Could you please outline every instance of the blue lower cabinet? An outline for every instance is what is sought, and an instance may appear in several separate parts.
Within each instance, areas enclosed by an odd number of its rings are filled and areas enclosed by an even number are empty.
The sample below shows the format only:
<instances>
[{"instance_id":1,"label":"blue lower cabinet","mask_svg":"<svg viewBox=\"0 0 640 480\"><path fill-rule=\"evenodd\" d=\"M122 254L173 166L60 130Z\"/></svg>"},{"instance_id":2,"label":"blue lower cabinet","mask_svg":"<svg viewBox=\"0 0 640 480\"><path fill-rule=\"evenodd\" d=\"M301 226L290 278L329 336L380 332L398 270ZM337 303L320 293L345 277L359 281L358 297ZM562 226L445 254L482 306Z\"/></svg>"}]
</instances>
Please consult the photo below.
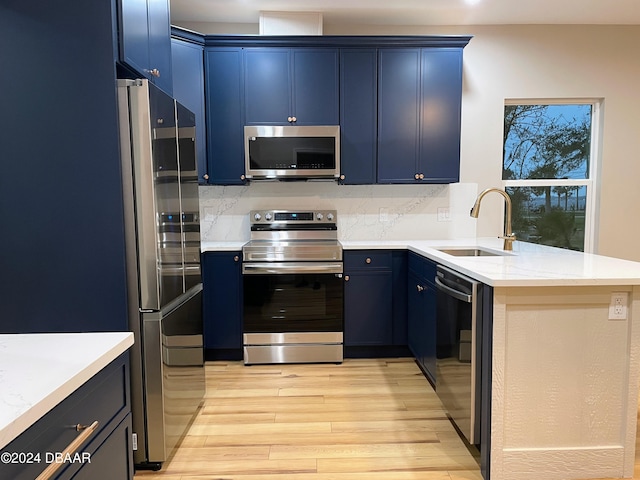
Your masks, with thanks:
<instances>
[{"instance_id":1,"label":"blue lower cabinet","mask_svg":"<svg viewBox=\"0 0 640 480\"><path fill-rule=\"evenodd\" d=\"M393 343L392 313L392 270L382 271L354 271L346 274L344 295L345 301L344 315L345 319L345 346L358 346L389 345Z\"/></svg>"},{"instance_id":2,"label":"blue lower cabinet","mask_svg":"<svg viewBox=\"0 0 640 480\"><path fill-rule=\"evenodd\" d=\"M205 359L210 360L237 360L242 359L242 289L241 252L205 252L203 256L203 303Z\"/></svg>"},{"instance_id":3,"label":"blue lower cabinet","mask_svg":"<svg viewBox=\"0 0 640 480\"><path fill-rule=\"evenodd\" d=\"M60 479L81 478L101 480L129 480L133 478L133 460L128 353L124 353L76 390L2 450L4 452L33 453L32 462L0 463L0 479L32 480L53 463L62 462L61 467L52 478ZM90 425L97 421L97 427L71 456L61 457L62 452L81 434L76 430L75 425Z\"/></svg>"},{"instance_id":4,"label":"blue lower cabinet","mask_svg":"<svg viewBox=\"0 0 640 480\"><path fill-rule=\"evenodd\" d=\"M406 256L403 252L387 250L352 250L344 252L344 272L345 279L344 302L345 357L366 357L407 355L408 351L406 347L407 332L406 321Z\"/></svg>"},{"instance_id":5,"label":"blue lower cabinet","mask_svg":"<svg viewBox=\"0 0 640 480\"><path fill-rule=\"evenodd\" d=\"M436 373L436 309L437 295L434 283L435 269L436 264L416 254L409 252L409 267L407 291L408 315L408 344L419 365L431 382L435 385Z\"/></svg>"}]
</instances>

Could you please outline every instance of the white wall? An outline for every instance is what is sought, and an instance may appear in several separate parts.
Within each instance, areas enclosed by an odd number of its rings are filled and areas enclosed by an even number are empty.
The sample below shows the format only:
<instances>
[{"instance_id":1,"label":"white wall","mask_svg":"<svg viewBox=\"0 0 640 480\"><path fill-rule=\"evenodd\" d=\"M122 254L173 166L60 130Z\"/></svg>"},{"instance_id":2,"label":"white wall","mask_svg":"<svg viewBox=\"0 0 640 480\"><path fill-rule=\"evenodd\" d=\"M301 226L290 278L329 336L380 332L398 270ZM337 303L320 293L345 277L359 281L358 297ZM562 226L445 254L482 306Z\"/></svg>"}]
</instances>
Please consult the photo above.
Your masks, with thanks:
<instances>
[{"instance_id":1,"label":"white wall","mask_svg":"<svg viewBox=\"0 0 640 480\"><path fill-rule=\"evenodd\" d=\"M604 98L604 116L602 142L601 198L599 204L595 245L596 253L640 261L640 122L640 56L637 49L640 44L640 26L535 26L531 25L501 26L397 27L324 24L325 35L387 35L470 34L474 37L464 51L464 73L461 154L461 182L478 185L479 189L501 185L503 113L504 100L508 98ZM494 236L501 232L502 208L500 197L488 197L477 224L477 235ZM249 25L234 26L229 30L220 25L185 25L203 33L252 33ZM377 196L375 186L372 195Z\"/></svg>"}]
</instances>

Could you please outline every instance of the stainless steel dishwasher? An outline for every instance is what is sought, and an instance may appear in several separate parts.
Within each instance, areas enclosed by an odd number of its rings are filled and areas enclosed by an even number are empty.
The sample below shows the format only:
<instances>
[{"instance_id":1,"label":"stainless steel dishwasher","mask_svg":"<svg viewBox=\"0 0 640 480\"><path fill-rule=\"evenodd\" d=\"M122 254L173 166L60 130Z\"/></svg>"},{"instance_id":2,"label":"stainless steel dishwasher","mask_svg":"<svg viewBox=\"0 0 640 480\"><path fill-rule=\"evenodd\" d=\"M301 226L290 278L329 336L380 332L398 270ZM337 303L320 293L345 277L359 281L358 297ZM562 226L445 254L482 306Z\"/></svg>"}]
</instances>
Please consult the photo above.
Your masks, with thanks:
<instances>
[{"instance_id":1,"label":"stainless steel dishwasher","mask_svg":"<svg viewBox=\"0 0 640 480\"><path fill-rule=\"evenodd\" d=\"M436 330L436 391L450 417L470 444L480 444L481 375L482 317L482 283L465 276L446 267L438 265L436 272L435 283L438 290Z\"/></svg>"}]
</instances>

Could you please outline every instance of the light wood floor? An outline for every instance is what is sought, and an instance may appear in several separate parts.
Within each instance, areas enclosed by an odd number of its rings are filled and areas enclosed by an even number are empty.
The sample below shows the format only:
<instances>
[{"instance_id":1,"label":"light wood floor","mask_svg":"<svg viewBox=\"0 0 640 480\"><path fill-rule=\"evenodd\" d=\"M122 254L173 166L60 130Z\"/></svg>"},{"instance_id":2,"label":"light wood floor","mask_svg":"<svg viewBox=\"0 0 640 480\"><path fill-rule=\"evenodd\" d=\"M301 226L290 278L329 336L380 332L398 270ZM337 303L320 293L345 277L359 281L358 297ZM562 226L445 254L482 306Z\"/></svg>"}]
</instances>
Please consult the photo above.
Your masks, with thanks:
<instances>
[{"instance_id":1,"label":"light wood floor","mask_svg":"<svg viewBox=\"0 0 640 480\"><path fill-rule=\"evenodd\" d=\"M481 480L477 450L467 448L447 418L436 395L412 359L381 359L359 360L348 359L341 365L277 365L245 367L241 362L210 362L206 363L207 391L204 404L178 450L159 472L137 471L135 480L454 480ZM640 461L636 457L636 478L640 479Z\"/></svg>"}]
</instances>

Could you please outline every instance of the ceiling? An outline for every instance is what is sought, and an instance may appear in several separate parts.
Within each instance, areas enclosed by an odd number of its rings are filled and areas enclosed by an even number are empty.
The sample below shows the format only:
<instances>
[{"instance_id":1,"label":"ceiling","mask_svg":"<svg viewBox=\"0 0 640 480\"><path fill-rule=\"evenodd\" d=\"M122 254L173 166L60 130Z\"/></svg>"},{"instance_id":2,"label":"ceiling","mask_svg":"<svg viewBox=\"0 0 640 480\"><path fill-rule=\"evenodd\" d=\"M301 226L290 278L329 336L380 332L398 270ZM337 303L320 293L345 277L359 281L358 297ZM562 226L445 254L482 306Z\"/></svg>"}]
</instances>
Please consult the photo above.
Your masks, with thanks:
<instances>
[{"instance_id":1,"label":"ceiling","mask_svg":"<svg viewBox=\"0 0 640 480\"><path fill-rule=\"evenodd\" d=\"M312 12L322 12L324 23L341 24L398 25L488 25L511 24L605 24L640 25L640 0L170 0L172 22L259 23L259 11Z\"/></svg>"}]
</instances>

